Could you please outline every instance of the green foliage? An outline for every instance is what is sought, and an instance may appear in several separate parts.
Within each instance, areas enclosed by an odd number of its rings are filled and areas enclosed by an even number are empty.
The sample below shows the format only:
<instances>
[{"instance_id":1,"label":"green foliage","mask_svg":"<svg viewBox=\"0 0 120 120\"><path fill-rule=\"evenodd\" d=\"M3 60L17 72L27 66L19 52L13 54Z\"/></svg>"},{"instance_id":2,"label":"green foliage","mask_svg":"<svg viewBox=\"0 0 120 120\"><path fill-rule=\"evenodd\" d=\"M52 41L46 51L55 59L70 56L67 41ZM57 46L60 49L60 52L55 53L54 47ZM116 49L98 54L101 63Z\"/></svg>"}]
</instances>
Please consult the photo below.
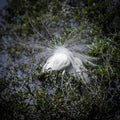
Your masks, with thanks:
<instances>
[{"instance_id":1,"label":"green foliage","mask_svg":"<svg viewBox=\"0 0 120 120\"><path fill-rule=\"evenodd\" d=\"M119 32L120 26L119 27L119 22L118 22L120 18L119 13L120 12L119 9L120 5L119 1L105 0L103 1L98 1L94 2L96 1L92 2L94 1L89 2L88 0L88 5L84 10L85 15L91 22L96 23L101 26L102 26L102 28L104 32L109 34Z\"/></svg>"},{"instance_id":2,"label":"green foliage","mask_svg":"<svg viewBox=\"0 0 120 120\"><path fill-rule=\"evenodd\" d=\"M64 42L72 38L78 41L84 40L88 43L93 43L90 47L89 55L93 56L98 57L97 63L98 67L94 68L88 68L89 70L91 81L87 84L83 84L79 78L70 75L66 73L63 77L62 75L62 71L58 72L51 72L41 73L41 67L37 64L36 66L35 62L29 60L27 63L23 64L21 62L12 66L6 66L7 74L0 78L0 120L36 120L61 119L100 120L118 120L120 115L120 110L119 112L120 104L120 68L119 70L120 62L120 45L118 39L118 31L119 29L117 25L118 24L115 19L119 19L118 11L118 4L117 7L107 5L113 1L101 1L89 0L83 1L85 7L75 5L73 7L68 4L58 0L56 1L43 0L39 1L39 0L34 1L30 0L14 0L6 7L7 13L4 17L8 24L8 25L5 31L7 33L13 37L13 33L18 34L15 36L19 36L16 41L20 38L19 42L23 43L28 42L27 36L40 40L47 38L51 40L51 44L55 44L60 42ZM25 48L17 43L12 46L8 46L6 49L9 55L15 60L19 58L21 54L25 52L27 48ZM56 37L49 37L54 33L57 28L60 29L61 27L57 23L61 24L61 20L63 22L63 26L64 30L63 34ZM74 19L75 21L79 22L78 26L72 27L69 25L70 19ZM109 26L115 21L116 26ZM32 52L29 50L27 50L29 56ZM2 35L6 34L2 30ZM38 31L40 36L36 36ZM23 73L19 73L20 70ZM109 33L111 35L108 37Z\"/></svg>"},{"instance_id":3,"label":"green foliage","mask_svg":"<svg viewBox=\"0 0 120 120\"><path fill-rule=\"evenodd\" d=\"M25 77L16 75L16 70L19 68L14 68L11 72L10 83L7 84L7 87L3 85L3 90L1 91L0 104L1 106L0 111L2 111L1 118L12 119L37 119L39 120L42 116L42 119L92 119L92 120L96 119L100 120L102 119L106 119L109 117L114 118L119 112L119 101L118 103L119 95L119 71L117 67L120 63L119 58L119 54L118 45L113 44L113 40L105 37L101 38L96 34L95 29L90 28L89 33L90 31L89 37L93 38L94 43L91 47L89 54L93 56L99 57L98 64L99 66L95 69L90 68L91 73L94 74L91 78L91 82L87 84L83 84L79 78L73 77L68 74L62 75L62 71L58 72L50 72L42 73L40 67L36 68L37 71L32 71L32 73L26 72L27 76ZM80 34L79 31L83 30L83 32L86 25L82 23L83 27L72 29L67 29L65 34L59 39L64 41L72 36L76 35L76 38L80 39L78 35ZM24 73L27 68L32 70L29 65L18 66ZM1 82L5 84L4 81L5 77ZM114 59L117 63L113 62Z\"/></svg>"}]
</instances>

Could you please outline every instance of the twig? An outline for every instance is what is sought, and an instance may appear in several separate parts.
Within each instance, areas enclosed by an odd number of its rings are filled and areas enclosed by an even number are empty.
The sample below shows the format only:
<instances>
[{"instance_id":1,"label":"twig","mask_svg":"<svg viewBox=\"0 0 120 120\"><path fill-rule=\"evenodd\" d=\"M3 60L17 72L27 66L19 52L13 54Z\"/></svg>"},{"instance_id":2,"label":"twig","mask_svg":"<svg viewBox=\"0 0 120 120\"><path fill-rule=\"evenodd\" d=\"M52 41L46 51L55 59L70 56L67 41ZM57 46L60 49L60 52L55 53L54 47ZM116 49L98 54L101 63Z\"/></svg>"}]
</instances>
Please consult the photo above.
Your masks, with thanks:
<instances>
[{"instance_id":1,"label":"twig","mask_svg":"<svg viewBox=\"0 0 120 120\"><path fill-rule=\"evenodd\" d=\"M30 88L29 85L26 85L26 87L31 95L34 96L34 94L32 93Z\"/></svg>"},{"instance_id":2,"label":"twig","mask_svg":"<svg viewBox=\"0 0 120 120\"><path fill-rule=\"evenodd\" d=\"M41 22L48 34L51 38L53 38L46 26L41 19Z\"/></svg>"},{"instance_id":3,"label":"twig","mask_svg":"<svg viewBox=\"0 0 120 120\"><path fill-rule=\"evenodd\" d=\"M38 31L33 25L29 19L29 22L34 31L42 38L47 41L48 41L42 34L41 35L39 31L38 33Z\"/></svg>"}]
</instances>

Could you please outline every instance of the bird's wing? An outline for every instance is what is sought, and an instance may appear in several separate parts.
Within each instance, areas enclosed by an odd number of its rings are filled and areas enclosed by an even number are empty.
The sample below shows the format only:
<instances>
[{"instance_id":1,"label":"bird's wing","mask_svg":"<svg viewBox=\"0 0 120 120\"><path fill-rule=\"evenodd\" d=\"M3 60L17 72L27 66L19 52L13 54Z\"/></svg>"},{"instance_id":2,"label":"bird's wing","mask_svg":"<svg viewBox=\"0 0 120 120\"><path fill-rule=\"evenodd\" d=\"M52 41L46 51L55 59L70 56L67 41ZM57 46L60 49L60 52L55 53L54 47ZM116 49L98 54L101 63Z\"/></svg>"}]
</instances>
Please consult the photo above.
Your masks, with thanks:
<instances>
[{"instance_id":1,"label":"bird's wing","mask_svg":"<svg viewBox=\"0 0 120 120\"><path fill-rule=\"evenodd\" d=\"M82 60L76 57L72 57L74 58L71 58L71 64L72 64L70 68L69 69L69 73L71 73L76 76L80 76L80 77L84 83L85 83L89 82L88 73L87 75L87 70L84 66Z\"/></svg>"},{"instance_id":2,"label":"bird's wing","mask_svg":"<svg viewBox=\"0 0 120 120\"><path fill-rule=\"evenodd\" d=\"M56 54L55 54L48 59L46 63L43 67L44 70L49 70L47 69L56 70L63 70L64 69L70 65L70 62L67 56L67 55L60 53Z\"/></svg>"}]
</instances>

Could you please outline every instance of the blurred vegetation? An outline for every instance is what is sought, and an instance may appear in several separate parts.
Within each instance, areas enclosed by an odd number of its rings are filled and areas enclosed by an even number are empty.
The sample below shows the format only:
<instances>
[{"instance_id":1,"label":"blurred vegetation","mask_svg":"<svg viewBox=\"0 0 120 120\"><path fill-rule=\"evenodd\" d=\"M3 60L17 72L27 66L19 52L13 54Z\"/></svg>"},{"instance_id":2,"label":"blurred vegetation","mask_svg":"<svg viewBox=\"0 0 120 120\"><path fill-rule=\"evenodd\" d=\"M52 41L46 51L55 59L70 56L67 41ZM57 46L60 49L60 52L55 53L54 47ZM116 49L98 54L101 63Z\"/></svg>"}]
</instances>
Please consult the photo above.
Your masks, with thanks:
<instances>
[{"instance_id":1,"label":"blurred vegetation","mask_svg":"<svg viewBox=\"0 0 120 120\"><path fill-rule=\"evenodd\" d=\"M15 42L15 44L11 45L12 43L6 48L2 47L2 43L0 41L0 50L7 50L10 57L15 60L15 58L18 59L26 50L20 43L26 43L29 37L41 41L46 39L50 40L54 40L58 42L67 40L74 36L76 40L84 40L92 44L91 48L88 54L92 56L99 57L98 63L98 67L94 69L93 68L89 68L90 73L92 73L91 79L90 83L85 85L81 82L80 78L73 77L67 74L62 79L62 72L41 73L41 67L32 63L28 62L24 64L16 64L7 66L6 70L7 72L4 76L0 77L0 120L40 120L59 119L66 120L64 119L92 120L120 120L120 51L120 44L119 40L120 36L120 23L119 25L120 17L120 4L119 0L64 0L35 0L37 1L29 0L12 0L4 9L6 10L5 15L2 9L0 13L2 18L0 25L0 29L1 41L3 36L7 37L11 36ZM28 49L28 55L33 53Z\"/></svg>"}]
</instances>

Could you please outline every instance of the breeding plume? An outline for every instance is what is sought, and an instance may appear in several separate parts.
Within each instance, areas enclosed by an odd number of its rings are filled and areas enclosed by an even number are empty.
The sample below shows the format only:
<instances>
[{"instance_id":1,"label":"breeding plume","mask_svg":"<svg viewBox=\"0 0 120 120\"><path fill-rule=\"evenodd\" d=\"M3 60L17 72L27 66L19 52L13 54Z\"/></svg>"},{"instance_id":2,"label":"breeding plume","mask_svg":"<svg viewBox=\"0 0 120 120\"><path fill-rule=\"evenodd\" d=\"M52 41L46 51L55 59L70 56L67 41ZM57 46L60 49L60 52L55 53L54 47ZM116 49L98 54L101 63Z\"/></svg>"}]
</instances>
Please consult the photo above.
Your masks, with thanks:
<instances>
[{"instance_id":1,"label":"breeding plume","mask_svg":"<svg viewBox=\"0 0 120 120\"><path fill-rule=\"evenodd\" d=\"M96 66L91 61L96 59L97 58L90 57L86 55L82 54L82 52L86 50L87 46L88 45L82 44L68 44L70 43L66 44L56 45L48 49L48 52L49 56L46 61L44 65L43 66L42 72L43 70L43 72L48 71L58 71L62 70L63 72L67 72L71 74L71 75L78 76L79 76L84 83L88 82L89 81L88 72L88 71L84 65L84 64L88 64L92 66Z\"/></svg>"}]
</instances>

